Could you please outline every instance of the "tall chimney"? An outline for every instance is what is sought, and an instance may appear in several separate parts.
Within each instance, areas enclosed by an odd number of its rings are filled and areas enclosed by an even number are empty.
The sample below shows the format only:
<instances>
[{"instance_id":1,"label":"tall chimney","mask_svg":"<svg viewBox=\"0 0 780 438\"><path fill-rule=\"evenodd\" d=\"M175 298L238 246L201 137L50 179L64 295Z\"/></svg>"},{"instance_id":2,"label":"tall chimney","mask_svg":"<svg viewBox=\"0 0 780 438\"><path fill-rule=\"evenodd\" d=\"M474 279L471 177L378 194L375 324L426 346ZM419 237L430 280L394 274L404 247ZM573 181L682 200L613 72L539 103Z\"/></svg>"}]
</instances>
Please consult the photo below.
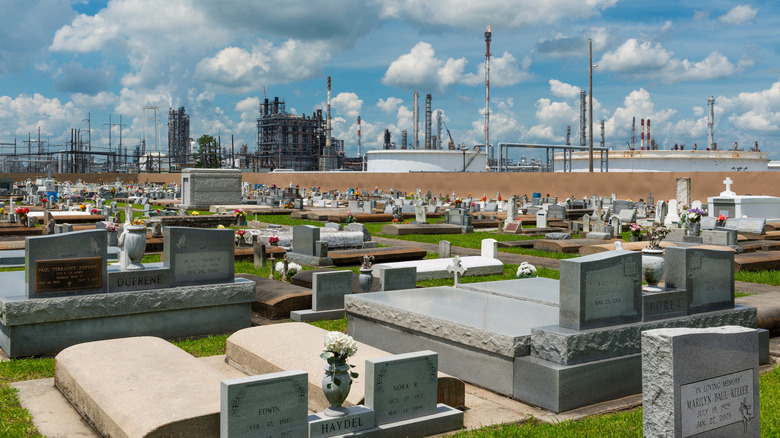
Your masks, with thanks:
<instances>
[{"instance_id":1,"label":"tall chimney","mask_svg":"<svg viewBox=\"0 0 780 438\"><path fill-rule=\"evenodd\" d=\"M641 150L644 150L645 140L645 135L644 137L645 130L644 123L644 119L641 119L640 128L641 132L641 136L640 145Z\"/></svg>"},{"instance_id":2,"label":"tall chimney","mask_svg":"<svg viewBox=\"0 0 780 438\"><path fill-rule=\"evenodd\" d=\"M330 155L331 137L331 78L332 77L328 76L327 81L327 109L326 132L326 154Z\"/></svg>"},{"instance_id":3,"label":"tall chimney","mask_svg":"<svg viewBox=\"0 0 780 438\"><path fill-rule=\"evenodd\" d=\"M425 150L432 149L431 140L432 115L431 110L431 102L432 98L431 94L426 94L425 107Z\"/></svg>"},{"instance_id":4,"label":"tall chimney","mask_svg":"<svg viewBox=\"0 0 780 438\"><path fill-rule=\"evenodd\" d=\"M419 128L419 116L418 101L419 95L416 90L413 94L413 138L412 149L419 149L419 140L418 136Z\"/></svg>"}]
</instances>

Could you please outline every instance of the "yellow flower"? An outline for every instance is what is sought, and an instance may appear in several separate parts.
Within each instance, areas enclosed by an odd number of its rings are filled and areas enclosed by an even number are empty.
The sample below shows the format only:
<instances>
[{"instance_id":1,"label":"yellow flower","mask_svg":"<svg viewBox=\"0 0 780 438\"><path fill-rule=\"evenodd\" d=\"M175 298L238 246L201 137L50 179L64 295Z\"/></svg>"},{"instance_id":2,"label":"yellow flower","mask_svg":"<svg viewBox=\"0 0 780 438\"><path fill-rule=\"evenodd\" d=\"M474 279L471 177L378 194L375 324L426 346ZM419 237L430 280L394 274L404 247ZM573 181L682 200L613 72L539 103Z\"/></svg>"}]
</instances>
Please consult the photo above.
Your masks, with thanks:
<instances>
[{"instance_id":1,"label":"yellow flower","mask_svg":"<svg viewBox=\"0 0 780 438\"><path fill-rule=\"evenodd\" d=\"M225 229L224 225L219 224L217 228L220 229Z\"/></svg>"},{"instance_id":2,"label":"yellow flower","mask_svg":"<svg viewBox=\"0 0 780 438\"><path fill-rule=\"evenodd\" d=\"M195 211L194 212L193 210L192 215L199 215L199 212Z\"/></svg>"}]
</instances>

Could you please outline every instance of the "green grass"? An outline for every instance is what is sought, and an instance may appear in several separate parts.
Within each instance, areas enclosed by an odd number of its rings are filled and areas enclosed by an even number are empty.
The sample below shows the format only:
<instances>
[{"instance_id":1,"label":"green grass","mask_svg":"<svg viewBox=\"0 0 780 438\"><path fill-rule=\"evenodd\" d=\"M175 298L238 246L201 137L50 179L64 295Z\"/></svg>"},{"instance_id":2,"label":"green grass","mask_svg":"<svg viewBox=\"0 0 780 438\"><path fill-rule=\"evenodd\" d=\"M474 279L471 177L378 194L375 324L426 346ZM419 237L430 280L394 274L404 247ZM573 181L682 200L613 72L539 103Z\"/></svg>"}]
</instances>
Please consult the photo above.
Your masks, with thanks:
<instances>
[{"instance_id":1,"label":"green grass","mask_svg":"<svg viewBox=\"0 0 780 438\"><path fill-rule=\"evenodd\" d=\"M346 316L342 318L337 320L327 320L311 322L308 324L310 324L328 331L338 331L346 333L347 331L347 320Z\"/></svg>"},{"instance_id":2,"label":"green grass","mask_svg":"<svg viewBox=\"0 0 780 438\"><path fill-rule=\"evenodd\" d=\"M767 270L765 271L741 271L735 273L735 280L739 281L764 284L776 286L780 286L780 270Z\"/></svg>"},{"instance_id":3,"label":"green grass","mask_svg":"<svg viewBox=\"0 0 780 438\"><path fill-rule=\"evenodd\" d=\"M573 253L562 253L546 251L517 247L512 247L508 248L499 248L499 252L504 252L524 255L531 256L548 258L557 259L564 259L575 258L579 257L579 254Z\"/></svg>"},{"instance_id":4,"label":"green grass","mask_svg":"<svg viewBox=\"0 0 780 438\"><path fill-rule=\"evenodd\" d=\"M510 280L517 279L516 274L518 265L504 264L504 274L496 274L484 276L468 276L459 278L462 284L491 281ZM450 277L448 278L440 279L422 280L417 282L417 286L427 287L450 286L454 286L454 278ZM537 276L546 278L559 279L559 271L543 267L537 267Z\"/></svg>"},{"instance_id":5,"label":"green grass","mask_svg":"<svg viewBox=\"0 0 780 438\"><path fill-rule=\"evenodd\" d=\"M492 238L498 241L511 241L537 239L541 237L524 236L509 234L497 234L493 232L483 231L477 231L467 234L446 234L424 235L415 235L395 236L379 234L378 237L394 238L395 239L435 244L442 240L446 240L450 242L453 247L473 248L477 249L481 248L481 243L483 239Z\"/></svg>"},{"instance_id":6,"label":"green grass","mask_svg":"<svg viewBox=\"0 0 780 438\"><path fill-rule=\"evenodd\" d=\"M214 335L201 338L191 338L174 341L172 343L187 352L196 357L204 357L225 354L226 344L226 339L231 335L227 334L221 335Z\"/></svg>"},{"instance_id":7,"label":"green grass","mask_svg":"<svg viewBox=\"0 0 780 438\"><path fill-rule=\"evenodd\" d=\"M545 423L534 418L520 425L511 425L491 426L477 430L461 432L450 436L461 438L493 438L510 437L514 438L531 437L535 438L586 437L611 438L642 437L642 409L637 409L620 413L589 417L576 421L566 421L555 424Z\"/></svg>"}]
</instances>

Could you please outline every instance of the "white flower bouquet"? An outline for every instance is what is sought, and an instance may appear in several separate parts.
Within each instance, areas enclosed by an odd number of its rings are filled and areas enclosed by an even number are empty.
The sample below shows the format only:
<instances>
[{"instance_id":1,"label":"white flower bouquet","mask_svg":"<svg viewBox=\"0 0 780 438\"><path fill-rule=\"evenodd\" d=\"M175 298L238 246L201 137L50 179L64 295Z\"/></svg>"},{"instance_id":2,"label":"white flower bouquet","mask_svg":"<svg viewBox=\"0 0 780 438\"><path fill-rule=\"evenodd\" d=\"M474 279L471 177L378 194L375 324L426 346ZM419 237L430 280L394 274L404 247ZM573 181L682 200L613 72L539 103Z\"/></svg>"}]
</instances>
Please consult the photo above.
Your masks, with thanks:
<instances>
[{"instance_id":1,"label":"white flower bouquet","mask_svg":"<svg viewBox=\"0 0 780 438\"><path fill-rule=\"evenodd\" d=\"M325 372L336 374L336 367L342 365L349 365L350 369L355 367L347 363L348 358L355 355L357 351L357 344L351 336L338 331L329 331L325 337L324 342L324 350L320 357L326 360L331 369ZM358 378L358 373L350 371L349 374L352 379ZM333 382L336 386L340 386L341 382L338 378L334 378Z\"/></svg>"},{"instance_id":2,"label":"white flower bouquet","mask_svg":"<svg viewBox=\"0 0 780 438\"><path fill-rule=\"evenodd\" d=\"M526 278L535 277L537 272L536 268L532 265L527 262L522 262L518 267L516 276L519 278Z\"/></svg>"}]
</instances>

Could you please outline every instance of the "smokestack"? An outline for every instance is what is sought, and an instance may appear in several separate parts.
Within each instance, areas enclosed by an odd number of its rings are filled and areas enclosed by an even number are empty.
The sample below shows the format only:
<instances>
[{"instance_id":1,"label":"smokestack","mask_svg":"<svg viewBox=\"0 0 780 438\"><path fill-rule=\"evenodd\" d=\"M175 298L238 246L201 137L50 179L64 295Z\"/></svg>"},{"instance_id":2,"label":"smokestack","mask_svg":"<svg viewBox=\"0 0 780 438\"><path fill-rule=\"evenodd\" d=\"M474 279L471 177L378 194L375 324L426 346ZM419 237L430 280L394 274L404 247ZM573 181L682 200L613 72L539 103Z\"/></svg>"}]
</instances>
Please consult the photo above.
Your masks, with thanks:
<instances>
[{"instance_id":1,"label":"smokestack","mask_svg":"<svg viewBox=\"0 0 780 438\"><path fill-rule=\"evenodd\" d=\"M327 110L326 133L326 144L327 154L330 155L331 137L331 78L332 77L328 76L327 81Z\"/></svg>"},{"instance_id":2,"label":"smokestack","mask_svg":"<svg viewBox=\"0 0 780 438\"><path fill-rule=\"evenodd\" d=\"M413 94L413 140L412 149L419 149L419 141L418 137L419 127L419 116L418 101L419 95L416 90Z\"/></svg>"},{"instance_id":3,"label":"smokestack","mask_svg":"<svg viewBox=\"0 0 780 438\"><path fill-rule=\"evenodd\" d=\"M651 123L650 119L647 119L647 138L648 150L652 150L653 149L651 140L650 131L650 123Z\"/></svg>"},{"instance_id":4,"label":"smokestack","mask_svg":"<svg viewBox=\"0 0 780 438\"><path fill-rule=\"evenodd\" d=\"M644 119L641 119L641 124L640 122L641 128L641 137L640 146L641 150L644 150L645 140L644 134L645 132L644 123Z\"/></svg>"},{"instance_id":5,"label":"smokestack","mask_svg":"<svg viewBox=\"0 0 780 438\"><path fill-rule=\"evenodd\" d=\"M431 140L431 129L432 125L431 102L432 99L431 94L426 94L425 106L425 150L432 149Z\"/></svg>"},{"instance_id":6,"label":"smokestack","mask_svg":"<svg viewBox=\"0 0 780 438\"><path fill-rule=\"evenodd\" d=\"M714 109L715 99L711 95L708 99L708 118L707 122L708 130L708 143L707 147L716 151L717 147L714 141Z\"/></svg>"},{"instance_id":7,"label":"smokestack","mask_svg":"<svg viewBox=\"0 0 780 438\"><path fill-rule=\"evenodd\" d=\"M437 137L436 135L437 140L434 149L442 149L441 137L442 131L442 112L441 110L437 110Z\"/></svg>"},{"instance_id":8,"label":"smokestack","mask_svg":"<svg viewBox=\"0 0 780 438\"><path fill-rule=\"evenodd\" d=\"M636 119L634 116L632 119L632 130L631 145L631 149L634 150L635 148L636 138L635 140L636 126Z\"/></svg>"},{"instance_id":9,"label":"smokestack","mask_svg":"<svg viewBox=\"0 0 780 438\"><path fill-rule=\"evenodd\" d=\"M357 121L357 133L358 145L357 143L358 149L358 157L362 157L361 152L361 118L362 117L358 116Z\"/></svg>"},{"instance_id":10,"label":"smokestack","mask_svg":"<svg viewBox=\"0 0 780 438\"><path fill-rule=\"evenodd\" d=\"M402 130L402 144L401 149L407 150L407 130Z\"/></svg>"},{"instance_id":11,"label":"smokestack","mask_svg":"<svg viewBox=\"0 0 780 438\"><path fill-rule=\"evenodd\" d=\"M492 35L489 24L484 35L486 44L485 75L485 124L484 128L485 134L485 144L486 152L489 148L489 117L490 113L489 102L489 82L490 60L490 44L492 39ZM488 160L486 165L488 170L490 170L490 160ZM493 152L491 149L491 156Z\"/></svg>"}]
</instances>

